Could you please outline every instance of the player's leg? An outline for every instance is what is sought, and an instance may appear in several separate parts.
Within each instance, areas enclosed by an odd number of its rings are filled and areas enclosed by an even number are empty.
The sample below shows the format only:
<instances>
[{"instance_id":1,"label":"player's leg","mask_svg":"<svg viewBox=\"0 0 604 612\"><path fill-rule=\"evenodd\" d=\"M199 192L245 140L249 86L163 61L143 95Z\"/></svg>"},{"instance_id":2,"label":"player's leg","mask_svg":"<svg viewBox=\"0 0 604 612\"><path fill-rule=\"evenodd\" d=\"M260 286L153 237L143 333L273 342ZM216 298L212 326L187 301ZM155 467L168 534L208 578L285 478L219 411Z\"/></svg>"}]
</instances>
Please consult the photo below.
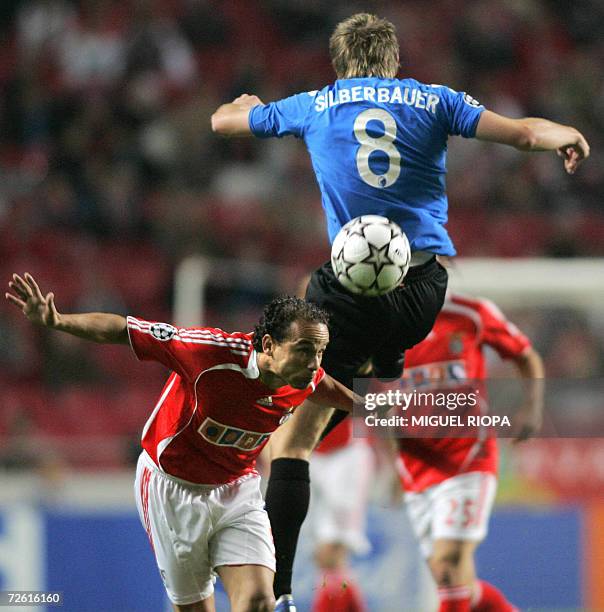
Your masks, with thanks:
<instances>
[{"instance_id":1,"label":"player's leg","mask_svg":"<svg viewBox=\"0 0 604 612\"><path fill-rule=\"evenodd\" d=\"M201 601L191 604L184 604L180 605L172 603L172 607L175 612L215 612L215 599L213 594L207 598Z\"/></svg>"},{"instance_id":2,"label":"player's leg","mask_svg":"<svg viewBox=\"0 0 604 612\"><path fill-rule=\"evenodd\" d=\"M293 564L300 528L307 514L310 497L310 480L308 459L329 419L331 412L311 404L303 404L295 412L288 422L282 426L272 435L269 447L271 459L271 470L265 497L266 507L270 520L276 552L276 570L274 588L274 593L277 598L292 593L292 578Z\"/></svg>"},{"instance_id":3,"label":"player's leg","mask_svg":"<svg viewBox=\"0 0 604 612\"><path fill-rule=\"evenodd\" d=\"M214 579L208 553L208 536L211 523L205 500L195 491L171 479L157 470L150 458L143 453L139 459L135 484L135 498L140 520L148 535L165 589L175 611L214 612Z\"/></svg>"},{"instance_id":4,"label":"player's leg","mask_svg":"<svg viewBox=\"0 0 604 612\"><path fill-rule=\"evenodd\" d=\"M448 479L435 487L432 493L433 514L431 527L433 543L428 562L433 576L438 586L442 612L470 610L505 612L515 609L494 587L486 583L477 582L474 563L474 553L477 546L486 536L489 519L496 490L496 479L494 475L486 472L471 472ZM492 602L496 602L495 607L489 607Z\"/></svg>"},{"instance_id":5,"label":"player's leg","mask_svg":"<svg viewBox=\"0 0 604 612\"><path fill-rule=\"evenodd\" d=\"M217 488L209 495L208 504L212 514L212 527L209 542L209 556L212 568L222 578L233 611L244 612L264 612L273 609L275 603L272 588L275 566L275 552L270 530L270 525L260 489L260 476L249 476Z\"/></svg>"},{"instance_id":6,"label":"player's leg","mask_svg":"<svg viewBox=\"0 0 604 612\"><path fill-rule=\"evenodd\" d=\"M441 543L448 540L442 536L435 541L434 530L442 520L442 511L439 515L439 504L441 484L429 487L421 492L408 492L404 499L405 505L413 531L419 543L422 555L426 560L437 585L440 603L439 612L468 612L471 599L471 591L468 586L455 584L455 586L446 583L445 571L441 571ZM440 545L437 552L435 548L437 541ZM474 541L471 546L475 546Z\"/></svg>"},{"instance_id":7,"label":"player's leg","mask_svg":"<svg viewBox=\"0 0 604 612\"><path fill-rule=\"evenodd\" d=\"M367 443L361 440L353 440L346 446L327 453L316 454L311 458L312 500L310 512L312 538L316 541L315 558L319 576L312 608L313 612L330 612L334 610L347 610L351 612L360 612L366 609L361 592L349 567L350 553L364 554L370 547L365 534L367 498L373 463L373 454Z\"/></svg>"},{"instance_id":8,"label":"player's leg","mask_svg":"<svg viewBox=\"0 0 604 612\"><path fill-rule=\"evenodd\" d=\"M222 581L229 599L232 612L273 612L275 601L272 588L274 572L265 566L257 565L243 565L239 566L218 566L216 570Z\"/></svg>"},{"instance_id":9,"label":"player's leg","mask_svg":"<svg viewBox=\"0 0 604 612\"><path fill-rule=\"evenodd\" d=\"M437 587L440 603L439 612L465 612L470 610L474 585L476 578L474 562L474 553L478 543L473 541L448 539L444 538L434 541L432 554L428 560L429 567Z\"/></svg>"},{"instance_id":10,"label":"player's leg","mask_svg":"<svg viewBox=\"0 0 604 612\"><path fill-rule=\"evenodd\" d=\"M518 609L507 600L503 593L490 583L477 579L474 558L475 551L479 543L466 540L453 540L441 539L435 541L432 555L429 561L429 567L437 585L441 604L441 612L470 610L474 612L514 612Z\"/></svg>"},{"instance_id":11,"label":"player's leg","mask_svg":"<svg viewBox=\"0 0 604 612\"><path fill-rule=\"evenodd\" d=\"M330 411L320 410L307 410L307 406L301 406L287 424L275 432L271 439L271 472L266 493L266 506L271 522L277 557L277 571L275 577L274 591L277 598L292 593L291 576L299 532L307 513L310 495L308 458L329 422ZM327 265L312 274L306 297L310 301L324 307L330 314L330 342L325 353L322 365L329 374L350 388L354 375L369 356L367 348L359 352L358 339L367 333L366 327L360 323L356 305L352 297L340 294L339 284L333 275L329 276Z\"/></svg>"},{"instance_id":12,"label":"player's leg","mask_svg":"<svg viewBox=\"0 0 604 612\"><path fill-rule=\"evenodd\" d=\"M389 323L390 332L383 340L372 354L372 374L377 378L391 379L400 377L404 363L404 351L423 340L431 330L444 302L448 280L447 270L435 258L424 264L410 268L405 278L404 286L380 298L380 310L375 312L375 316Z\"/></svg>"},{"instance_id":13,"label":"player's leg","mask_svg":"<svg viewBox=\"0 0 604 612\"><path fill-rule=\"evenodd\" d=\"M503 593L493 585L483 580L476 580L474 587L471 608L472 612L519 612L518 608L508 601Z\"/></svg>"}]
</instances>

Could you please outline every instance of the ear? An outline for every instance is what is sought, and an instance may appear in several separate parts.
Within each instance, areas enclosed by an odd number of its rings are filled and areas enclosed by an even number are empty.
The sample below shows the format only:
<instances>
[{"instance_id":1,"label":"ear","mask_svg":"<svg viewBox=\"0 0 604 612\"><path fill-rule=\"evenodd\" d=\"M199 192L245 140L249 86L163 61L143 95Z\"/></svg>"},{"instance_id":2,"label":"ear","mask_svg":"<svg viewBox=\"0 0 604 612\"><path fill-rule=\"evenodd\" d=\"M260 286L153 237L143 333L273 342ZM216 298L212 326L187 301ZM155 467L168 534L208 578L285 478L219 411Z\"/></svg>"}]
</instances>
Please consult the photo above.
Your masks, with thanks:
<instances>
[{"instance_id":1,"label":"ear","mask_svg":"<svg viewBox=\"0 0 604 612\"><path fill-rule=\"evenodd\" d=\"M274 342L272 338L269 334L265 334L262 339L262 345L263 353L268 356L272 357L272 353L274 348Z\"/></svg>"}]
</instances>

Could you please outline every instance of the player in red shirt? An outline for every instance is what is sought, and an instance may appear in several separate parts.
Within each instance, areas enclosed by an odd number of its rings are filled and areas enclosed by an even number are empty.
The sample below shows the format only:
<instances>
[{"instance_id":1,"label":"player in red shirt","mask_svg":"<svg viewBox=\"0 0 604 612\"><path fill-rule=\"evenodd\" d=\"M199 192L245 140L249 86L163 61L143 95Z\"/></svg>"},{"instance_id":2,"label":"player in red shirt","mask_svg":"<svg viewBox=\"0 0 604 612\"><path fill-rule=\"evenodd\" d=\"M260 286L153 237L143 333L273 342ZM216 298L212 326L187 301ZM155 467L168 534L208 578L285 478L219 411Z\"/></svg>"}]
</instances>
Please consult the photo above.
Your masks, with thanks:
<instances>
[{"instance_id":1,"label":"player in red shirt","mask_svg":"<svg viewBox=\"0 0 604 612\"><path fill-rule=\"evenodd\" d=\"M349 418L341 422L324 438L310 458L311 498L308 517L309 529L314 545L314 557L319 573L311 612L331 612L335 610L344 610L348 612L363 612L367 610L361 591L349 567L349 557L351 553L364 554L368 552L370 545L366 535L366 513L374 461L373 451L366 437L353 437L353 420Z\"/></svg>"},{"instance_id":2,"label":"player in red shirt","mask_svg":"<svg viewBox=\"0 0 604 612\"><path fill-rule=\"evenodd\" d=\"M410 519L438 588L441 612L508 612L515 609L495 587L484 581L477 580L474 562L474 552L480 541L486 536L488 520L495 495L498 453L496 439L490 435L483 438L407 438L399 440L398 468ZM492 347L502 359L512 360L522 377L533 384L526 385L527 395L525 407L515 418L517 440L521 440L538 431L541 424L543 396L540 381L544 374L542 360L527 338L489 300L450 295L446 301L430 334L420 343L406 353L404 377L410 380L412 386L447 385L448 390L457 381L480 381L486 378L484 347Z\"/></svg>"},{"instance_id":3,"label":"player in red shirt","mask_svg":"<svg viewBox=\"0 0 604 612\"><path fill-rule=\"evenodd\" d=\"M278 298L269 304L253 333L228 333L216 328L178 328L171 325L106 313L61 314L56 310L53 293L43 295L31 275L13 275L6 297L33 323L62 331L94 342L130 344L139 359L158 361L173 370L141 434L143 450L138 464L135 491L139 515L149 537L168 595L176 611L214 612L213 586L215 573L221 577L234 611L270 611L275 606L272 588L275 565L274 546L255 468L256 458L274 430L311 396L308 404L352 410L353 393L324 372L320 365L329 337L325 312L299 298Z\"/></svg>"}]
</instances>

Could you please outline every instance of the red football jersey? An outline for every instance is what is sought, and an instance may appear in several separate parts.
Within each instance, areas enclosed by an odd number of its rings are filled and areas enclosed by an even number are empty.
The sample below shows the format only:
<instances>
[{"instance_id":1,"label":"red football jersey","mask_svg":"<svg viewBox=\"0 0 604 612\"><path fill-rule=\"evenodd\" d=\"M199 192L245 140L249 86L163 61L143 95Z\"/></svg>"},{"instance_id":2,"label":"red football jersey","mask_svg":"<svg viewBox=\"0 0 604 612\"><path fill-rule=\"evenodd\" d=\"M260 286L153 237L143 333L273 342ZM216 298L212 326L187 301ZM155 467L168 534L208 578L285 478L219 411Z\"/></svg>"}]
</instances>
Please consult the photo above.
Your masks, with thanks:
<instances>
[{"instance_id":1,"label":"red football jersey","mask_svg":"<svg viewBox=\"0 0 604 612\"><path fill-rule=\"evenodd\" d=\"M142 432L142 446L159 468L171 475L196 484L225 484L255 470L256 459L272 432L313 392L325 375L321 367L307 388L300 390L287 385L276 389L269 388L260 381L255 351L252 346L252 334L228 333L216 328L177 328L165 323L153 323L128 316L127 325L131 345L138 359L158 361L172 370L158 401Z\"/></svg>"},{"instance_id":2,"label":"red football jersey","mask_svg":"<svg viewBox=\"0 0 604 612\"><path fill-rule=\"evenodd\" d=\"M446 301L429 335L423 341L405 353L405 377L413 381L446 381L448 376L457 380L485 380L486 374L484 347L489 345L504 359L511 359L522 354L530 347L530 341L510 322L491 301L452 294ZM428 487L458 474L473 471L497 472L497 441L492 437L482 438L444 438L440 439L412 438L400 440L399 466L402 484L406 490L419 492Z\"/></svg>"}]
</instances>

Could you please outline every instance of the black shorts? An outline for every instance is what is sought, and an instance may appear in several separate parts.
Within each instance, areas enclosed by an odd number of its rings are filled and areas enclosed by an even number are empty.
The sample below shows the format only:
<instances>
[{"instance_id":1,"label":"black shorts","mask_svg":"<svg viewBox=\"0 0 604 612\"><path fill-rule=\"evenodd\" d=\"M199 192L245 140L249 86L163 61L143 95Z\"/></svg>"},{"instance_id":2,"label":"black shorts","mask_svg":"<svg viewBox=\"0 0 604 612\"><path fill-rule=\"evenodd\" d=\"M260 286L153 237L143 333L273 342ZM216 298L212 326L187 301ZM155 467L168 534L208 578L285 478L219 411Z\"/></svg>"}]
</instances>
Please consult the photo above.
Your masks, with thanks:
<instances>
[{"instance_id":1,"label":"black shorts","mask_svg":"<svg viewBox=\"0 0 604 612\"><path fill-rule=\"evenodd\" d=\"M402 374L405 350L415 345L427 336L444 302L448 277L447 270L434 258L425 263L410 268L405 277L404 284L386 295L377 297L365 297L353 294L344 288L335 277L330 262L324 264L312 274L306 293L306 299L320 306L329 313L330 341L324 354L322 365L327 373L351 389L360 368L370 360L373 367L370 375L380 378L397 378ZM335 426L330 423L324 435ZM337 422L347 413L343 412Z\"/></svg>"}]
</instances>

